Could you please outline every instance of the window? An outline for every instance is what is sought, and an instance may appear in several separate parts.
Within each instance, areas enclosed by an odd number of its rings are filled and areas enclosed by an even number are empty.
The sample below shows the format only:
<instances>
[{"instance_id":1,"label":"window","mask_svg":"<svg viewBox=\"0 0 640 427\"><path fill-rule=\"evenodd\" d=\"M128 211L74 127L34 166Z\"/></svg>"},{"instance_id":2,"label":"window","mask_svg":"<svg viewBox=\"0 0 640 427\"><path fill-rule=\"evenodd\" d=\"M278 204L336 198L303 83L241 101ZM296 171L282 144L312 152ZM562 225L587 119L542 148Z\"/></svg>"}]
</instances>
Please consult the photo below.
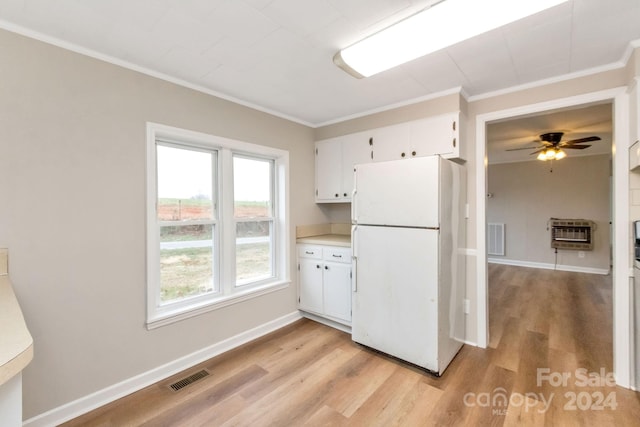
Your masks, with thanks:
<instances>
[{"instance_id":1,"label":"window","mask_svg":"<svg viewBox=\"0 0 640 427\"><path fill-rule=\"evenodd\" d=\"M234 217L236 233L236 286L241 286L267 279L273 278L274 274L273 240L272 239L274 226L272 189L273 183L273 161L235 155L233 161L234 181Z\"/></svg>"},{"instance_id":2,"label":"window","mask_svg":"<svg viewBox=\"0 0 640 427\"><path fill-rule=\"evenodd\" d=\"M288 286L287 188L288 153L281 150L148 123L147 166L147 327L152 328L250 298Z\"/></svg>"}]
</instances>

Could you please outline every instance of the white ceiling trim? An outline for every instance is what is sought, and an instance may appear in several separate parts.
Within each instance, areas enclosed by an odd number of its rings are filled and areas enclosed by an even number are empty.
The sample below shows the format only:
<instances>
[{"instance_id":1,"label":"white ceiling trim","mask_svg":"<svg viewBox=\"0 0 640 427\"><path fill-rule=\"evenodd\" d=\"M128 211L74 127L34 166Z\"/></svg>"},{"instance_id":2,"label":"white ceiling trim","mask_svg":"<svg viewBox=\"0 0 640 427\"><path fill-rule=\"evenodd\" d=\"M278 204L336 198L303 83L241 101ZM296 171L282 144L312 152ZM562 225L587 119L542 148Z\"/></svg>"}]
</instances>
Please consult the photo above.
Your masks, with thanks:
<instances>
[{"instance_id":1,"label":"white ceiling trim","mask_svg":"<svg viewBox=\"0 0 640 427\"><path fill-rule=\"evenodd\" d=\"M102 61L134 71L190 89L223 99L231 102L309 127L315 127L314 125L301 119L284 114L216 91L155 71L84 47L8 22L4 20L0 19L0 28L21 35L67 50Z\"/></svg>"}]
</instances>

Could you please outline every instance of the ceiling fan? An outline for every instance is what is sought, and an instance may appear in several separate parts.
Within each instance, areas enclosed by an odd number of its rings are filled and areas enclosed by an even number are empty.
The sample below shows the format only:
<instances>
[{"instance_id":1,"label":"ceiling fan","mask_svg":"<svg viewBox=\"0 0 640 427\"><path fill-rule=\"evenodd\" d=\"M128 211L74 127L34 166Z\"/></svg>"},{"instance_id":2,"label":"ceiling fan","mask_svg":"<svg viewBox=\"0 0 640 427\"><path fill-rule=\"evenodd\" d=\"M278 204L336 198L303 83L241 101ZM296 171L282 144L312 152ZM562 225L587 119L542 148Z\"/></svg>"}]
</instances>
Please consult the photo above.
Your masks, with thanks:
<instances>
[{"instance_id":1,"label":"ceiling fan","mask_svg":"<svg viewBox=\"0 0 640 427\"><path fill-rule=\"evenodd\" d=\"M524 147L505 150L508 151L512 151L530 149L536 150L529 154L531 155L538 154L537 159L540 160L558 160L567 156L563 149L586 149L592 145L582 145L583 143L601 140L601 138L597 136L593 136L566 141L562 141L563 132L548 132L540 135L540 141L533 141L542 144L534 147Z\"/></svg>"}]
</instances>

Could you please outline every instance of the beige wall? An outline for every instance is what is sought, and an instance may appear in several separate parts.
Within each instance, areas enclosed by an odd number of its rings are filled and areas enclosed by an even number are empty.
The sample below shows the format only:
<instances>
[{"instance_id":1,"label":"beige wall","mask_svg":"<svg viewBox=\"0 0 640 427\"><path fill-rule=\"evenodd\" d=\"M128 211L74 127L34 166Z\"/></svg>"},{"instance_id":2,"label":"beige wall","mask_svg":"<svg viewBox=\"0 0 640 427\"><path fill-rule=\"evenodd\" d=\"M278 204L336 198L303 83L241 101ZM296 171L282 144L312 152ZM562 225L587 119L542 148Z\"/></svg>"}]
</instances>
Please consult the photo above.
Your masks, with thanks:
<instances>
[{"instance_id":1,"label":"beige wall","mask_svg":"<svg viewBox=\"0 0 640 427\"><path fill-rule=\"evenodd\" d=\"M314 204L313 133L310 128L160 80L0 30L0 206L0 247L10 248L10 269L16 292L34 340L35 357L24 373L24 415L26 419L147 371L282 316L296 311L295 250L291 250L291 284L290 288L150 331L145 330L145 122L150 121L288 150L290 154L290 207L291 242L295 242L295 225L326 222L329 216Z\"/></svg>"},{"instance_id":2,"label":"beige wall","mask_svg":"<svg viewBox=\"0 0 640 427\"><path fill-rule=\"evenodd\" d=\"M610 263L610 233L609 229L610 213L610 155L572 157L570 153L568 158L554 162L552 172L550 162L531 161L488 165L488 191L493 196L487 200L487 222L505 223L505 257L489 256L528 263L554 265L574 267L588 271L592 269L608 271ZM550 246L550 233L547 223L551 217L590 219L598 225L594 233L594 251L584 251L584 258L580 258L575 250L558 250L557 261L554 251Z\"/></svg>"}]
</instances>

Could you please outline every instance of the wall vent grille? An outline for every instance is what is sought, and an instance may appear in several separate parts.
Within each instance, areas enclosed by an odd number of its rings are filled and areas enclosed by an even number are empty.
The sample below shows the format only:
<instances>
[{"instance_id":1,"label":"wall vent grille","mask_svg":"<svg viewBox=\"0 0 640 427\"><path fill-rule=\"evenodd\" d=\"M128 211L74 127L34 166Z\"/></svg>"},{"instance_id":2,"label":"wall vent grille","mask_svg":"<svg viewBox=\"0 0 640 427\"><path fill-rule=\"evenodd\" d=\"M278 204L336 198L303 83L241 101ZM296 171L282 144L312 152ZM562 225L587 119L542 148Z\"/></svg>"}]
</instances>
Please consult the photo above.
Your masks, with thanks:
<instances>
[{"instance_id":1,"label":"wall vent grille","mask_svg":"<svg viewBox=\"0 0 640 427\"><path fill-rule=\"evenodd\" d=\"M177 391L203 378L209 375L209 372L205 370L200 371L195 373L170 385L171 390Z\"/></svg>"},{"instance_id":2,"label":"wall vent grille","mask_svg":"<svg viewBox=\"0 0 640 427\"><path fill-rule=\"evenodd\" d=\"M505 223L488 223L487 242L488 240L488 255L492 255L505 256L505 232L504 234L505 227Z\"/></svg>"}]
</instances>

